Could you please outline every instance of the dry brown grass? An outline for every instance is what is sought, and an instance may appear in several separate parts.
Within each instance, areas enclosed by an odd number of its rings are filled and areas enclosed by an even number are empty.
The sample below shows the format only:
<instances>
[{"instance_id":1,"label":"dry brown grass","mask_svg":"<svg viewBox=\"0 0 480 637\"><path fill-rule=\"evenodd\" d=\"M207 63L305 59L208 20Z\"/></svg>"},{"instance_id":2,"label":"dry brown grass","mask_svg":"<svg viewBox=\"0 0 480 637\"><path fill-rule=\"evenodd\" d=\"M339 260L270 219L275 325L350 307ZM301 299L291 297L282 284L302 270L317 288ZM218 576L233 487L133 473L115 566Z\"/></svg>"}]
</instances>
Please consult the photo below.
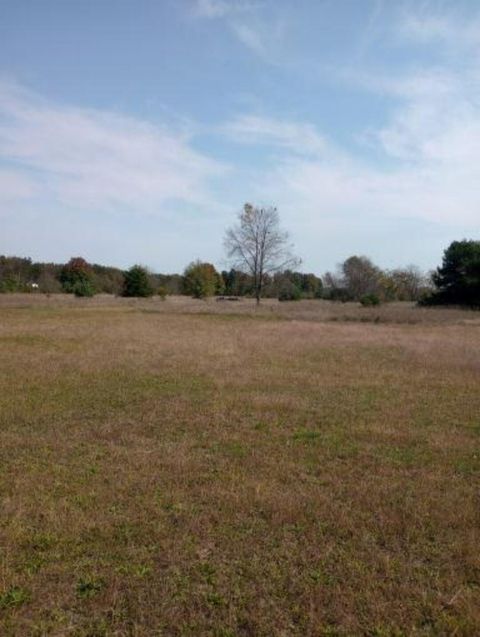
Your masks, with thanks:
<instances>
[{"instance_id":1,"label":"dry brown grass","mask_svg":"<svg viewBox=\"0 0 480 637\"><path fill-rule=\"evenodd\" d=\"M282 303L275 299L264 299L258 308L254 299L240 298L236 301L222 301L214 299L197 300L182 296L169 296L164 302L158 297L143 299L137 299L98 295L90 299L75 298L74 296L62 294L48 296L41 294L0 294L0 308L56 308L60 307L81 308L104 308L167 313L248 316L255 318L294 320L371 323L413 324L467 324L480 325L480 318L477 311L459 308L421 308L412 303L404 302L389 303L376 307L363 307L358 303L344 303L319 300L309 300Z\"/></svg>"},{"instance_id":2,"label":"dry brown grass","mask_svg":"<svg viewBox=\"0 0 480 637\"><path fill-rule=\"evenodd\" d=\"M316 302L267 304L257 313L251 303L206 303L180 299L133 301L105 297L88 300L31 296L0 297L0 635L167 635L258 636L285 635L480 635L480 331L478 314L456 310L422 310L404 305L369 309Z\"/></svg>"}]
</instances>

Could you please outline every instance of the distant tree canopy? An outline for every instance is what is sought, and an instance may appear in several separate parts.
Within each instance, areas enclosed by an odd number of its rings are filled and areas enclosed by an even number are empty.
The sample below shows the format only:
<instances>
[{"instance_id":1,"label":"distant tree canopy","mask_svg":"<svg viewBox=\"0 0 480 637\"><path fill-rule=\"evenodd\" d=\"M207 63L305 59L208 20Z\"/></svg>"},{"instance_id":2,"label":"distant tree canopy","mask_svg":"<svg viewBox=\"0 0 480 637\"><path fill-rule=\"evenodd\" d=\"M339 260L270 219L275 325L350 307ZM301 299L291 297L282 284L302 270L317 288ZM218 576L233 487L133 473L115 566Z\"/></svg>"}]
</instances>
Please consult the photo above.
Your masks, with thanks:
<instances>
[{"instance_id":1,"label":"distant tree canopy","mask_svg":"<svg viewBox=\"0 0 480 637\"><path fill-rule=\"evenodd\" d=\"M273 275L265 274L262 292L262 295L267 298L280 298L281 295L283 300L287 300L287 296L293 299L302 299L322 298L323 286L322 279L314 274L298 272L290 270L283 270L285 271L275 272ZM254 279L251 275L233 268L228 271L222 271L221 275L224 282L224 294L231 296L255 296L255 288Z\"/></svg>"},{"instance_id":2,"label":"distant tree canopy","mask_svg":"<svg viewBox=\"0 0 480 637\"><path fill-rule=\"evenodd\" d=\"M359 300L366 295L378 293L381 283L382 274L380 269L372 263L370 259L364 256L352 256L345 261L341 266L345 287L353 300Z\"/></svg>"},{"instance_id":3,"label":"distant tree canopy","mask_svg":"<svg viewBox=\"0 0 480 637\"><path fill-rule=\"evenodd\" d=\"M265 296L270 297L275 297L281 300L295 300L304 299L321 298L323 287L322 280L314 274L298 272L290 270L275 273L267 282L265 288Z\"/></svg>"},{"instance_id":4,"label":"distant tree canopy","mask_svg":"<svg viewBox=\"0 0 480 637\"><path fill-rule=\"evenodd\" d=\"M397 300L406 301L418 301L429 289L428 278L415 266L409 266L393 270L383 270L373 264L369 258L362 256L352 256L341 264L337 273L328 272L323 276L324 288L322 296L331 300L348 301L366 301L367 306L376 297L380 303Z\"/></svg>"},{"instance_id":5,"label":"distant tree canopy","mask_svg":"<svg viewBox=\"0 0 480 637\"><path fill-rule=\"evenodd\" d=\"M224 283L223 279L212 264L203 262L198 260L188 265L184 272L183 279L183 293L196 298L204 298L224 293Z\"/></svg>"},{"instance_id":6,"label":"distant tree canopy","mask_svg":"<svg viewBox=\"0 0 480 637\"><path fill-rule=\"evenodd\" d=\"M231 296L249 296L253 295L254 283L253 278L249 274L233 268L228 271L222 271L221 275L224 282L224 294Z\"/></svg>"},{"instance_id":7,"label":"distant tree canopy","mask_svg":"<svg viewBox=\"0 0 480 637\"><path fill-rule=\"evenodd\" d=\"M95 288L100 292L108 294L120 295L122 293L124 281L124 273L118 268L99 265L93 263L92 268Z\"/></svg>"},{"instance_id":8,"label":"distant tree canopy","mask_svg":"<svg viewBox=\"0 0 480 637\"><path fill-rule=\"evenodd\" d=\"M181 274L155 274L157 275L152 275L152 279L157 282L157 287L161 288L165 290L167 294L174 295L178 295L182 294L182 290L183 278Z\"/></svg>"},{"instance_id":9,"label":"distant tree canopy","mask_svg":"<svg viewBox=\"0 0 480 637\"><path fill-rule=\"evenodd\" d=\"M472 307L480 307L480 241L469 240L453 241L444 253L442 264L433 275L432 279L436 289L432 294L424 299L423 304L447 304L464 305Z\"/></svg>"},{"instance_id":10,"label":"distant tree canopy","mask_svg":"<svg viewBox=\"0 0 480 637\"><path fill-rule=\"evenodd\" d=\"M139 265L134 265L129 270L124 273L124 278L122 295L126 297L143 297L141 298L151 297L155 291L151 281L147 269Z\"/></svg>"}]
</instances>

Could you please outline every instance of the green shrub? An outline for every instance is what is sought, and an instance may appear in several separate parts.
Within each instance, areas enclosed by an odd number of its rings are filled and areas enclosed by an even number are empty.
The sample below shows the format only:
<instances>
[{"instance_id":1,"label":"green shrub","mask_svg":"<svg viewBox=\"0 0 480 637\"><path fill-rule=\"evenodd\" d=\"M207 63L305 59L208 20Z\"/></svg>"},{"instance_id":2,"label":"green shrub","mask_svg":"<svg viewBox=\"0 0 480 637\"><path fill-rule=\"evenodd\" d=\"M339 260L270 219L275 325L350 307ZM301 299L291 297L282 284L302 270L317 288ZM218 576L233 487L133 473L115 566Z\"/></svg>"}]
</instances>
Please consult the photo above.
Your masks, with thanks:
<instances>
[{"instance_id":1,"label":"green shrub","mask_svg":"<svg viewBox=\"0 0 480 637\"><path fill-rule=\"evenodd\" d=\"M161 299L162 301L166 299L167 293L167 289L163 286L159 286L157 289L157 294Z\"/></svg>"},{"instance_id":2,"label":"green shrub","mask_svg":"<svg viewBox=\"0 0 480 637\"><path fill-rule=\"evenodd\" d=\"M285 301L294 301L302 299L302 293L300 289L292 282L287 280L283 283L278 296L278 300L282 302Z\"/></svg>"},{"instance_id":3,"label":"green shrub","mask_svg":"<svg viewBox=\"0 0 480 637\"><path fill-rule=\"evenodd\" d=\"M76 297L93 297L95 293L95 289L92 282L88 280L80 280L72 285L71 290Z\"/></svg>"},{"instance_id":4,"label":"green shrub","mask_svg":"<svg viewBox=\"0 0 480 637\"><path fill-rule=\"evenodd\" d=\"M380 300L377 294L373 293L368 294L364 295L360 298L360 302L362 306L366 307L377 306L380 304Z\"/></svg>"}]
</instances>

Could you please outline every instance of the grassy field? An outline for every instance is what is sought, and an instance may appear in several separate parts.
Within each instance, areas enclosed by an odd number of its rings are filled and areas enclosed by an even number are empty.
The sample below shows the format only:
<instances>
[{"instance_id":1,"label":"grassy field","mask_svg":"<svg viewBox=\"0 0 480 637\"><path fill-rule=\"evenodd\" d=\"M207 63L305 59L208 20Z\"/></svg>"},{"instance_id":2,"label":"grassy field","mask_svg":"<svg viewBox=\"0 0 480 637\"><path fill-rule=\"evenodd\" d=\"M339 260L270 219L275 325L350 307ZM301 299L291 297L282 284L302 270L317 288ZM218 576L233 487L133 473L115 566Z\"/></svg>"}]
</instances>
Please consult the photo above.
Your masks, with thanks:
<instances>
[{"instance_id":1,"label":"grassy field","mask_svg":"<svg viewBox=\"0 0 480 637\"><path fill-rule=\"evenodd\" d=\"M0 636L128 636L179 635L191 636L480 635L480 314L461 310L420 310L404 303L372 309L317 301L280 304L268 301L257 313L250 301L206 303L180 299L134 301L104 297L82 300L65 297L5 295L0 298Z\"/></svg>"}]
</instances>

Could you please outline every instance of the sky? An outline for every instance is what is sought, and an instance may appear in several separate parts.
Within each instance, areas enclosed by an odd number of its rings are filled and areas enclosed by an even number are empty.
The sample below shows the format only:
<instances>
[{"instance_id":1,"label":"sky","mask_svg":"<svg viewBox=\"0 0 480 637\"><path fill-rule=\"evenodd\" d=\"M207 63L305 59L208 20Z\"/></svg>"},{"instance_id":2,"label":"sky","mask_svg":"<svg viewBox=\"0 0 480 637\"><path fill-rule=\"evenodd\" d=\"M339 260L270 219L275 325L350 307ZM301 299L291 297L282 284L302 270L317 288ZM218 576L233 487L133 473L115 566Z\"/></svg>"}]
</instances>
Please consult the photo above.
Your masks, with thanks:
<instances>
[{"instance_id":1,"label":"sky","mask_svg":"<svg viewBox=\"0 0 480 637\"><path fill-rule=\"evenodd\" d=\"M480 1L471 0L45 0L0 0L0 254L30 256L35 260L64 262L72 256L124 268L138 262L158 272L180 272L194 258L209 261L222 269L228 266L223 246L224 231L234 223L245 202L278 207L282 227L289 231L304 271L325 272L352 255L367 255L384 269L416 264L427 271L440 263L444 249L455 239L480 237Z\"/></svg>"}]
</instances>

